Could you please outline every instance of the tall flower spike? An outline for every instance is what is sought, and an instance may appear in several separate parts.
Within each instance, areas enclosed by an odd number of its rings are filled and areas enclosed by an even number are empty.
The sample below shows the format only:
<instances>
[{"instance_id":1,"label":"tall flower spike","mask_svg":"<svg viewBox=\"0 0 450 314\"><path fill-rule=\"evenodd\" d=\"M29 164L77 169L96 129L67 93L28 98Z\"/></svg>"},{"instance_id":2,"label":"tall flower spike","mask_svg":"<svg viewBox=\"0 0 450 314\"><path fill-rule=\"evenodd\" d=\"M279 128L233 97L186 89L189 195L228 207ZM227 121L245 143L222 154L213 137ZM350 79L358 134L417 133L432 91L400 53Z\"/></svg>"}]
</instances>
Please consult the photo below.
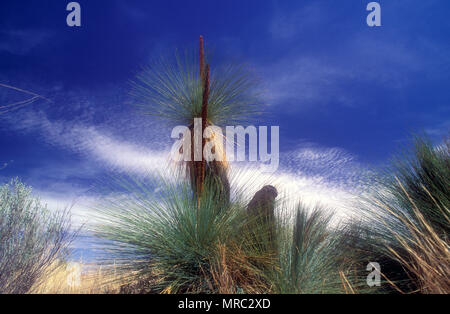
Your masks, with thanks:
<instances>
[{"instance_id":1,"label":"tall flower spike","mask_svg":"<svg viewBox=\"0 0 450 314\"><path fill-rule=\"evenodd\" d=\"M210 69L209 65L210 64L206 65L206 71L205 75L203 92L202 109L201 115L202 121L202 134L204 134L204 132L207 126L208 110L209 91L210 87ZM202 159L200 179L200 190L199 188L200 194L202 191L205 178L205 170L206 166L205 164L206 162L203 157L203 151L206 143L206 139L202 136Z\"/></svg>"},{"instance_id":2,"label":"tall flower spike","mask_svg":"<svg viewBox=\"0 0 450 314\"><path fill-rule=\"evenodd\" d=\"M203 189L203 185L205 174L205 166L203 156L203 149L205 144L205 140L203 138L203 133L206 127L207 109L207 104L209 96L209 81L206 85L205 74L205 62L204 43L203 36L200 36L199 45L199 68L201 81L201 85L203 89L202 108L201 114L202 122L202 148L201 152L202 154L200 162L194 162L194 170L196 178L195 182L196 184L198 207L200 207L200 202L201 194ZM204 100L206 96L206 101Z\"/></svg>"},{"instance_id":3,"label":"tall flower spike","mask_svg":"<svg viewBox=\"0 0 450 314\"><path fill-rule=\"evenodd\" d=\"M204 70L205 64L204 45L203 36L200 36L200 41L199 54L200 52L199 60L200 72L200 76L203 84L204 78L204 74L205 68Z\"/></svg>"}]
</instances>

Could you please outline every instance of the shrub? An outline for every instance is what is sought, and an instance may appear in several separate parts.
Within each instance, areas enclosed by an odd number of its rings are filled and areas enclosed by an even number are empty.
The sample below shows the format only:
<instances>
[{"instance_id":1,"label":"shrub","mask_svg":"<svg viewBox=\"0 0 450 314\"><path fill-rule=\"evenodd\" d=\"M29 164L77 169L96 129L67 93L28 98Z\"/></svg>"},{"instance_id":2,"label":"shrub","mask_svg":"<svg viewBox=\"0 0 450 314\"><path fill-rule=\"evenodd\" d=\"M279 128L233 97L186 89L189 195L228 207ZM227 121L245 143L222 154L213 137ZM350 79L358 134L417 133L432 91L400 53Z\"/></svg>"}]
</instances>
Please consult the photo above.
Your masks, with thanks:
<instances>
[{"instance_id":1,"label":"shrub","mask_svg":"<svg viewBox=\"0 0 450 314\"><path fill-rule=\"evenodd\" d=\"M41 279L43 274L48 271L49 266L59 259L63 259L73 234L70 233L70 220L67 211L52 213L36 198L31 195L32 189L24 185L17 178L9 183L0 187L0 293L27 293L34 284Z\"/></svg>"}]
</instances>

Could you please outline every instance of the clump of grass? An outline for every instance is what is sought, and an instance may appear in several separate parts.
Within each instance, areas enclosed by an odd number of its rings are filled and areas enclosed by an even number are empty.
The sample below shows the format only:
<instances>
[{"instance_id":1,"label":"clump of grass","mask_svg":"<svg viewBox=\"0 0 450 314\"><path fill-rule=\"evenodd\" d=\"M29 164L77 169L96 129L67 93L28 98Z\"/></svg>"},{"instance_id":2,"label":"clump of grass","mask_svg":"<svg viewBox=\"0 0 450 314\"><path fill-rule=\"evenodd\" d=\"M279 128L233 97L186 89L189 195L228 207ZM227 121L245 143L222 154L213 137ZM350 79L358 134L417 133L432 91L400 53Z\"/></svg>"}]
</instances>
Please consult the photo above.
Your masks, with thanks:
<instances>
[{"instance_id":1,"label":"clump of grass","mask_svg":"<svg viewBox=\"0 0 450 314\"><path fill-rule=\"evenodd\" d=\"M254 291L258 289L249 284L249 279L259 280L260 276L256 263L271 263L271 258L248 242L247 222L245 218L245 207L238 201L222 202L209 192L215 188L206 184L199 203L192 195L191 187L185 182L178 183L155 181L148 178L122 178L113 193L106 197L96 209L96 218L98 223L93 230L98 237L112 241L102 262L108 265L114 260L118 270L130 273L131 281L152 281L154 291L162 293L199 292L223 292L224 287L217 284L227 277L231 286L226 291ZM232 271L225 276L223 270Z\"/></svg>"},{"instance_id":2,"label":"clump of grass","mask_svg":"<svg viewBox=\"0 0 450 314\"><path fill-rule=\"evenodd\" d=\"M33 285L41 279L43 274L48 271L50 266L58 259L64 259L67 248L73 236L70 230L70 218L67 211L52 213L46 207L42 205L38 198L33 197L31 188L21 183L17 178L9 183L0 187L0 293L27 293Z\"/></svg>"},{"instance_id":3,"label":"clump of grass","mask_svg":"<svg viewBox=\"0 0 450 314\"><path fill-rule=\"evenodd\" d=\"M270 282L267 278L263 267L267 268L276 267L276 261L273 255L267 254L261 250L250 250L242 243L240 244L232 243L225 245L219 243L216 250L216 257L210 263L210 273L208 277L208 283L212 291L222 294L253 293L253 294L262 293L267 293L271 290L271 286Z\"/></svg>"},{"instance_id":4,"label":"clump of grass","mask_svg":"<svg viewBox=\"0 0 450 314\"><path fill-rule=\"evenodd\" d=\"M184 182L172 183L155 181L148 178L130 177L119 181L116 189L101 201L97 208L97 225L94 229L96 235L110 242L103 263L110 266L115 261L118 271L130 274L128 281L152 286L151 292L167 293L355 293L369 290L361 271L355 271L356 264L352 260L356 255L346 250L343 244L347 227L331 224L332 215L321 209L309 210L300 205L294 216L286 210L278 211L275 235L264 229L264 224L255 224L254 219L260 219L247 213L247 200L236 194L232 201L223 203L210 192L207 184L199 204L192 194L189 184ZM275 236L277 251L266 250Z\"/></svg>"},{"instance_id":5,"label":"clump of grass","mask_svg":"<svg viewBox=\"0 0 450 314\"><path fill-rule=\"evenodd\" d=\"M363 205L362 219L364 223L363 231L364 251L368 252L372 259L380 262L382 272L385 278L396 291L404 293L418 292L423 293L448 293L449 287L447 282L449 265L448 238L448 231L450 226L448 205L450 196L448 188L450 171L448 141L443 145L435 147L425 138L415 137L413 149L409 150L409 154L403 154L396 157L386 173L374 188L371 195Z\"/></svg>"},{"instance_id":6,"label":"clump of grass","mask_svg":"<svg viewBox=\"0 0 450 314\"><path fill-rule=\"evenodd\" d=\"M381 182L383 188L387 189L406 213L411 216L415 215L411 202L412 201L430 225L437 231L444 235L450 233L449 215L442 208L450 208L450 195L449 191L450 183L450 141L446 140L441 146L434 146L429 139L425 137L415 136L412 149L405 149L404 152L394 158L391 167L388 168L387 174Z\"/></svg>"},{"instance_id":7,"label":"clump of grass","mask_svg":"<svg viewBox=\"0 0 450 314\"><path fill-rule=\"evenodd\" d=\"M412 277L418 287L418 291L422 293L443 294L449 293L450 289L450 255L448 238L435 229L431 223L422 213L401 183L398 182L399 187L403 190L404 194L409 198L412 215L408 216L400 212L396 213L386 205L383 206L394 216L400 220L403 228L409 230L407 238L404 233L394 230L390 230L401 247L401 251L388 245L388 249L393 258L399 261ZM446 218L450 213L449 209L440 205L431 195L427 189L423 187L424 190L434 202L437 209L443 213ZM447 224L450 224L450 220L447 218Z\"/></svg>"},{"instance_id":8,"label":"clump of grass","mask_svg":"<svg viewBox=\"0 0 450 314\"><path fill-rule=\"evenodd\" d=\"M333 212L319 207L309 209L300 203L293 217L285 216L286 222L278 226L279 258L279 268L272 273L272 280L275 293L302 294L333 293L357 293L361 291L369 291L364 276L359 269L355 268L357 264L356 255L346 249L344 243L346 232L346 225L332 224Z\"/></svg>"},{"instance_id":9,"label":"clump of grass","mask_svg":"<svg viewBox=\"0 0 450 314\"><path fill-rule=\"evenodd\" d=\"M370 288L366 282L367 271L360 255L349 248L349 236L353 235L352 228L359 229L357 224L336 224L332 212L322 208L309 209L300 204L294 211L282 203L275 203L275 230L267 230L266 224L256 223L261 218L248 213L249 198L244 197L249 186L233 190L231 202L222 202L213 192L207 181L200 203L193 197L189 180L183 181L176 177L170 181L148 177L121 177L115 181L108 180L107 190L102 192L105 196L96 208L98 224L94 227L95 235L108 241L103 262L106 266L115 262L118 271L130 274L127 279L131 288L123 289L130 293L202 293L344 293L379 292L378 288ZM271 243L275 240L275 250L267 250Z\"/></svg>"}]
</instances>

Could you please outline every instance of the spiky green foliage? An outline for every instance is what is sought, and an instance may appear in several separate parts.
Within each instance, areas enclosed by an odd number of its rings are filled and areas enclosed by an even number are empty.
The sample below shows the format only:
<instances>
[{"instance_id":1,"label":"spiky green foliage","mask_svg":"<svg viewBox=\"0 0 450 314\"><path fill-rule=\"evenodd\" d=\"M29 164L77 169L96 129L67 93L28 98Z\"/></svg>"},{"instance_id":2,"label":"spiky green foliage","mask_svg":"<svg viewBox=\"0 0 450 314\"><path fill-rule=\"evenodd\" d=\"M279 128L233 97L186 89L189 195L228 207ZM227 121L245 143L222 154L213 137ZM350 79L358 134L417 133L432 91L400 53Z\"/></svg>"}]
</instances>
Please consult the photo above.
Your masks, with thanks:
<instances>
[{"instance_id":1,"label":"spiky green foliage","mask_svg":"<svg viewBox=\"0 0 450 314\"><path fill-rule=\"evenodd\" d=\"M273 273L272 280L276 293L302 294L333 293L356 293L362 291L369 291L364 278L360 273L355 274L353 266L357 263L352 251L345 250L344 242L347 228L343 226L332 226L331 222L333 217L331 212L319 207L309 209L300 203L294 217L284 216L287 222L279 226L278 236L280 250L279 255L279 269ZM375 288L370 292L377 292Z\"/></svg>"},{"instance_id":2,"label":"spiky green foliage","mask_svg":"<svg viewBox=\"0 0 450 314\"><path fill-rule=\"evenodd\" d=\"M258 252L257 248L246 242L246 223L244 206L238 202L221 202L209 191L211 187L207 184L201 198L199 207L196 199L192 198L192 192L189 185L183 182L173 183L143 178L122 177L112 186L109 194L96 208L98 224L93 229L98 237L112 241L108 247L109 255L105 256L103 263L115 263L116 267L134 276L133 280L144 280L148 278L157 278L153 283L153 290L160 292L213 292L218 291L212 286L215 278L212 273L216 263L222 260L218 247L233 248L240 252L244 251L248 265L242 265L241 271L255 269L249 260L261 260L265 258L264 253ZM238 290L238 282L233 289Z\"/></svg>"},{"instance_id":3,"label":"spiky green foliage","mask_svg":"<svg viewBox=\"0 0 450 314\"><path fill-rule=\"evenodd\" d=\"M367 247L371 249L369 256L377 256L376 260L380 262L382 271L393 290L403 293L419 292L424 293L448 293L450 288L448 280L450 265L450 246L448 236L442 229L438 230L423 213L429 210L429 206L423 209L416 205L400 181L397 181L398 188L402 190L405 197L409 199L409 205L405 205L402 201L398 202L384 195L377 194L373 200L371 216L366 220L367 237ZM435 209L448 216L450 212L448 208L441 205L430 196L430 202L434 202Z\"/></svg>"},{"instance_id":4,"label":"spiky green foliage","mask_svg":"<svg viewBox=\"0 0 450 314\"><path fill-rule=\"evenodd\" d=\"M295 212L281 204L277 204L275 234L263 224L257 222L262 218L247 214L248 199L242 196L246 189L235 190L231 202L222 202L213 196L211 186L207 185L199 206L187 182L175 183L143 177L122 177L108 188L105 198L100 201L96 209L97 224L93 230L98 237L109 241L103 263L112 265L130 275L129 280L151 288L151 292L163 292L178 293L182 292L233 293L343 293L378 292L377 288L369 288L366 283L366 265L359 260L360 256L347 248L345 240L348 233L348 226L332 224L332 214L320 209L310 210L300 204ZM274 237L276 242L276 251L268 250ZM150 292L144 289L137 292Z\"/></svg>"},{"instance_id":5,"label":"spiky green foliage","mask_svg":"<svg viewBox=\"0 0 450 314\"><path fill-rule=\"evenodd\" d=\"M71 240L73 235L70 231L70 218L67 211L52 213L36 198L31 195L31 188L24 185L17 178L9 183L0 187L0 293L27 293L31 287L35 284L54 262L65 257L66 250Z\"/></svg>"},{"instance_id":6,"label":"spiky green foliage","mask_svg":"<svg viewBox=\"0 0 450 314\"><path fill-rule=\"evenodd\" d=\"M412 216L402 214L402 212L394 213L386 203L385 208L400 220L402 227L408 229L408 238L402 231L390 230L395 237L401 250L396 247L387 246L388 251L394 260L396 260L407 270L418 289L421 293L446 294L450 293L450 284L448 279L450 275L450 245L447 233L442 235L442 230L436 230L428 218L424 216L411 197L409 197ZM448 208L444 207L434 200L436 209L448 216L450 212ZM404 188L400 182L398 184L408 198L408 192ZM447 219L447 223L450 224L450 220Z\"/></svg>"},{"instance_id":7,"label":"spiky green foliage","mask_svg":"<svg viewBox=\"0 0 450 314\"><path fill-rule=\"evenodd\" d=\"M421 213L437 231L444 235L450 233L449 214L439 209L443 207L450 208L450 141L446 140L441 146L434 146L428 138L415 136L413 148L409 149L395 157L386 177L382 182L383 186L392 194L394 199L398 202L398 206L404 208L408 215L412 215L411 201L420 209ZM436 201L439 206L436 206Z\"/></svg>"},{"instance_id":8,"label":"spiky green foliage","mask_svg":"<svg viewBox=\"0 0 450 314\"><path fill-rule=\"evenodd\" d=\"M259 112L261 107L260 98L256 91L256 82L254 74L244 65L215 66L210 72L210 64L205 55L203 36L200 36L199 55L187 52L183 54L177 53L172 57L163 57L155 61L149 66L143 69L131 83L131 89L132 103L140 107L146 114L156 116L173 124L187 126L193 131L195 118L202 118L202 125L201 132L203 133L206 127L213 125L220 126L239 124L250 119L255 113ZM190 162L180 163L191 181L191 188L197 196L198 202L203 189L203 185L206 177L215 178L218 193L220 193L222 198L229 199L229 189L226 162L222 161L205 162L204 160L194 161L193 153ZM202 137L202 152L207 140ZM216 137L214 141L223 143L224 139ZM216 144L215 149L220 149Z\"/></svg>"},{"instance_id":9,"label":"spiky green foliage","mask_svg":"<svg viewBox=\"0 0 450 314\"><path fill-rule=\"evenodd\" d=\"M186 53L175 53L174 57L162 57L143 69L131 83L132 87L131 91L132 103L142 108L143 112L149 115L157 116L173 124L189 126L193 124L194 118L201 117L202 108L203 84L200 76L198 59L194 53L184 52ZM259 96L256 92L256 81L252 72L245 65L230 65L213 68L211 73L208 112L208 122L218 126L233 125L247 120L260 110L260 103Z\"/></svg>"},{"instance_id":10,"label":"spiky green foliage","mask_svg":"<svg viewBox=\"0 0 450 314\"><path fill-rule=\"evenodd\" d=\"M357 250L372 260L380 263L382 272L391 285L393 291L408 292L420 291L421 284L416 271L405 267L405 261L417 260L420 255L426 260L423 241L431 245L436 242L433 235L438 235L442 243L448 243L448 231L450 227L450 213L448 209L450 196L449 189L449 159L448 142L435 148L428 139L421 137L414 137L414 148L405 151L394 158L392 163L374 185L369 196L361 204L360 217L362 221L361 228L355 238L359 237ZM430 260L435 260L435 256L430 256ZM443 265L447 263L444 258Z\"/></svg>"}]
</instances>

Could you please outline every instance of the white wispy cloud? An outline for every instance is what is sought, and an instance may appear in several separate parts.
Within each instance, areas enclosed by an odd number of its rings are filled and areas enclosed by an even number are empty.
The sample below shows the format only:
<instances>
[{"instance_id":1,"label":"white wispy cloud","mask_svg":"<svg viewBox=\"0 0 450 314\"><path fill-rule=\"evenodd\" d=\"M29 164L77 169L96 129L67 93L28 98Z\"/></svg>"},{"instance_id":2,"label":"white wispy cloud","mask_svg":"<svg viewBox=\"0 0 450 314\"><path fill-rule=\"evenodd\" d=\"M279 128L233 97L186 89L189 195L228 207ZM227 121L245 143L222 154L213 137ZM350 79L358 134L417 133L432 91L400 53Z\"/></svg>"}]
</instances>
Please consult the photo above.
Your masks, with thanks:
<instances>
[{"instance_id":1,"label":"white wispy cloud","mask_svg":"<svg viewBox=\"0 0 450 314\"><path fill-rule=\"evenodd\" d=\"M281 198L285 197L290 200L289 206L293 207L298 200L311 205L320 203L341 213L345 213L354 199L355 193L363 180L364 167L358 164L354 157L339 148L326 148L309 144L305 144L280 156L281 166L275 174L262 173L254 164L231 164L231 175L234 189L246 191L245 197L250 199L258 189L267 184L273 185L278 189ZM82 156L97 172L120 171L128 173L158 175L168 177L173 176L173 163L169 161L170 139L164 147L152 148L151 144L141 142L132 137L127 141L101 126L96 126L83 120L75 119L71 121L51 119L41 110L29 110L13 122L13 127L24 132L39 132L42 140ZM77 217L85 216L89 211L86 202L90 203L92 199L86 199L86 188L74 189L73 185L64 186L59 182L57 190L50 184L47 189L40 187L38 191L52 207L63 208L71 205ZM153 142L161 141L160 136L155 136ZM116 133L121 133L119 128Z\"/></svg>"},{"instance_id":2,"label":"white wispy cloud","mask_svg":"<svg viewBox=\"0 0 450 314\"><path fill-rule=\"evenodd\" d=\"M364 168L354 161L353 157L341 150L336 148L327 149L323 148L305 147L294 151L282 154L281 159L286 161L276 173L272 174L262 173L255 164L244 163L231 164L231 174L234 190L245 191L244 195L249 201L256 191L265 185L270 184L275 186L283 197L290 200L289 206L294 207L296 202L301 201L310 205L321 204L345 215L355 198L355 193L362 182ZM101 133L93 128L79 128L74 129L71 136L76 135L80 143L72 147L79 150L80 144L85 150L85 156L105 168L143 175L162 176L169 179L174 173L174 165L169 158L169 150L160 150L154 151L138 145L116 140L109 136ZM83 208L84 204L80 207L74 207L75 210Z\"/></svg>"},{"instance_id":3,"label":"white wispy cloud","mask_svg":"<svg viewBox=\"0 0 450 314\"><path fill-rule=\"evenodd\" d=\"M350 185L342 178L346 182L341 182L338 177L331 181L325 176L317 174L298 173L296 167L301 164L304 159L300 157L295 164L283 168L273 174L262 173L255 165L243 164L232 164L230 174L233 192L237 192L249 201L257 190L268 184L275 186L279 192L279 198L283 210L294 210L299 202L311 206L321 205L328 209L333 210L341 217L345 217L350 214L359 187ZM112 166L117 170L121 170L130 175L161 176L169 180L174 172L165 170L171 167L166 150L152 153L137 150L132 145L115 143L112 148L94 150L97 159ZM97 202L101 201L101 195L95 196L84 196L80 193L66 192L59 194L40 189L37 193L42 195L44 201L52 208L56 210L71 207L73 212L75 225L91 223L96 219L91 216L91 211ZM327 159L331 162L320 166L324 168L338 168L333 162L341 163L342 171L352 170L353 165L344 160L335 159L331 156L325 156L321 153L311 150L307 152L303 151L298 155L320 155L323 160ZM112 151L113 155L106 154Z\"/></svg>"},{"instance_id":4,"label":"white wispy cloud","mask_svg":"<svg viewBox=\"0 0 450 314\"><path fill-rule=\"evenodd\" d=\"M94 198L78 196L76 194L70 193L57 194L47 190L35 190L33 194L39 195L41 203L47 206L48 209L52 211L57 211L70 210L71 221L72 227L75 230L90 223L91 218L90 217L92 210L92 205L97 200Z\"/></svg>"},{"instance_id":5,"label":"white wispy cloud","mask_svg":"<svg viewBox=\"0 0 450 314\"><path fill-rule=\"evenodd\" d=\"M426 133L432 136L441 137L449 136L450 134L450 121L448 120L446 121L445 121L436 125L426 128Z\"/></svg>"},{"instance_id":6,"label":"white wispy cloud","mask_svg":"<svg viewBox=\"0 0 450 314\"><path fill-rule=\"evenodd\" d=\"M267 102L272 105L289 104L295 103L297 108L304 106L310 107L311 104L320 104L332 100L345 101L348 93L344 93L339 84L344 80L348 80L355 77L355 73L340 68L339 66L322 61L313 57L304 57L300 56L291 59L280 61L275 64L264 66L264 77L269 77L271 78L266 91Z\"/></svg>"}]
</instances>

